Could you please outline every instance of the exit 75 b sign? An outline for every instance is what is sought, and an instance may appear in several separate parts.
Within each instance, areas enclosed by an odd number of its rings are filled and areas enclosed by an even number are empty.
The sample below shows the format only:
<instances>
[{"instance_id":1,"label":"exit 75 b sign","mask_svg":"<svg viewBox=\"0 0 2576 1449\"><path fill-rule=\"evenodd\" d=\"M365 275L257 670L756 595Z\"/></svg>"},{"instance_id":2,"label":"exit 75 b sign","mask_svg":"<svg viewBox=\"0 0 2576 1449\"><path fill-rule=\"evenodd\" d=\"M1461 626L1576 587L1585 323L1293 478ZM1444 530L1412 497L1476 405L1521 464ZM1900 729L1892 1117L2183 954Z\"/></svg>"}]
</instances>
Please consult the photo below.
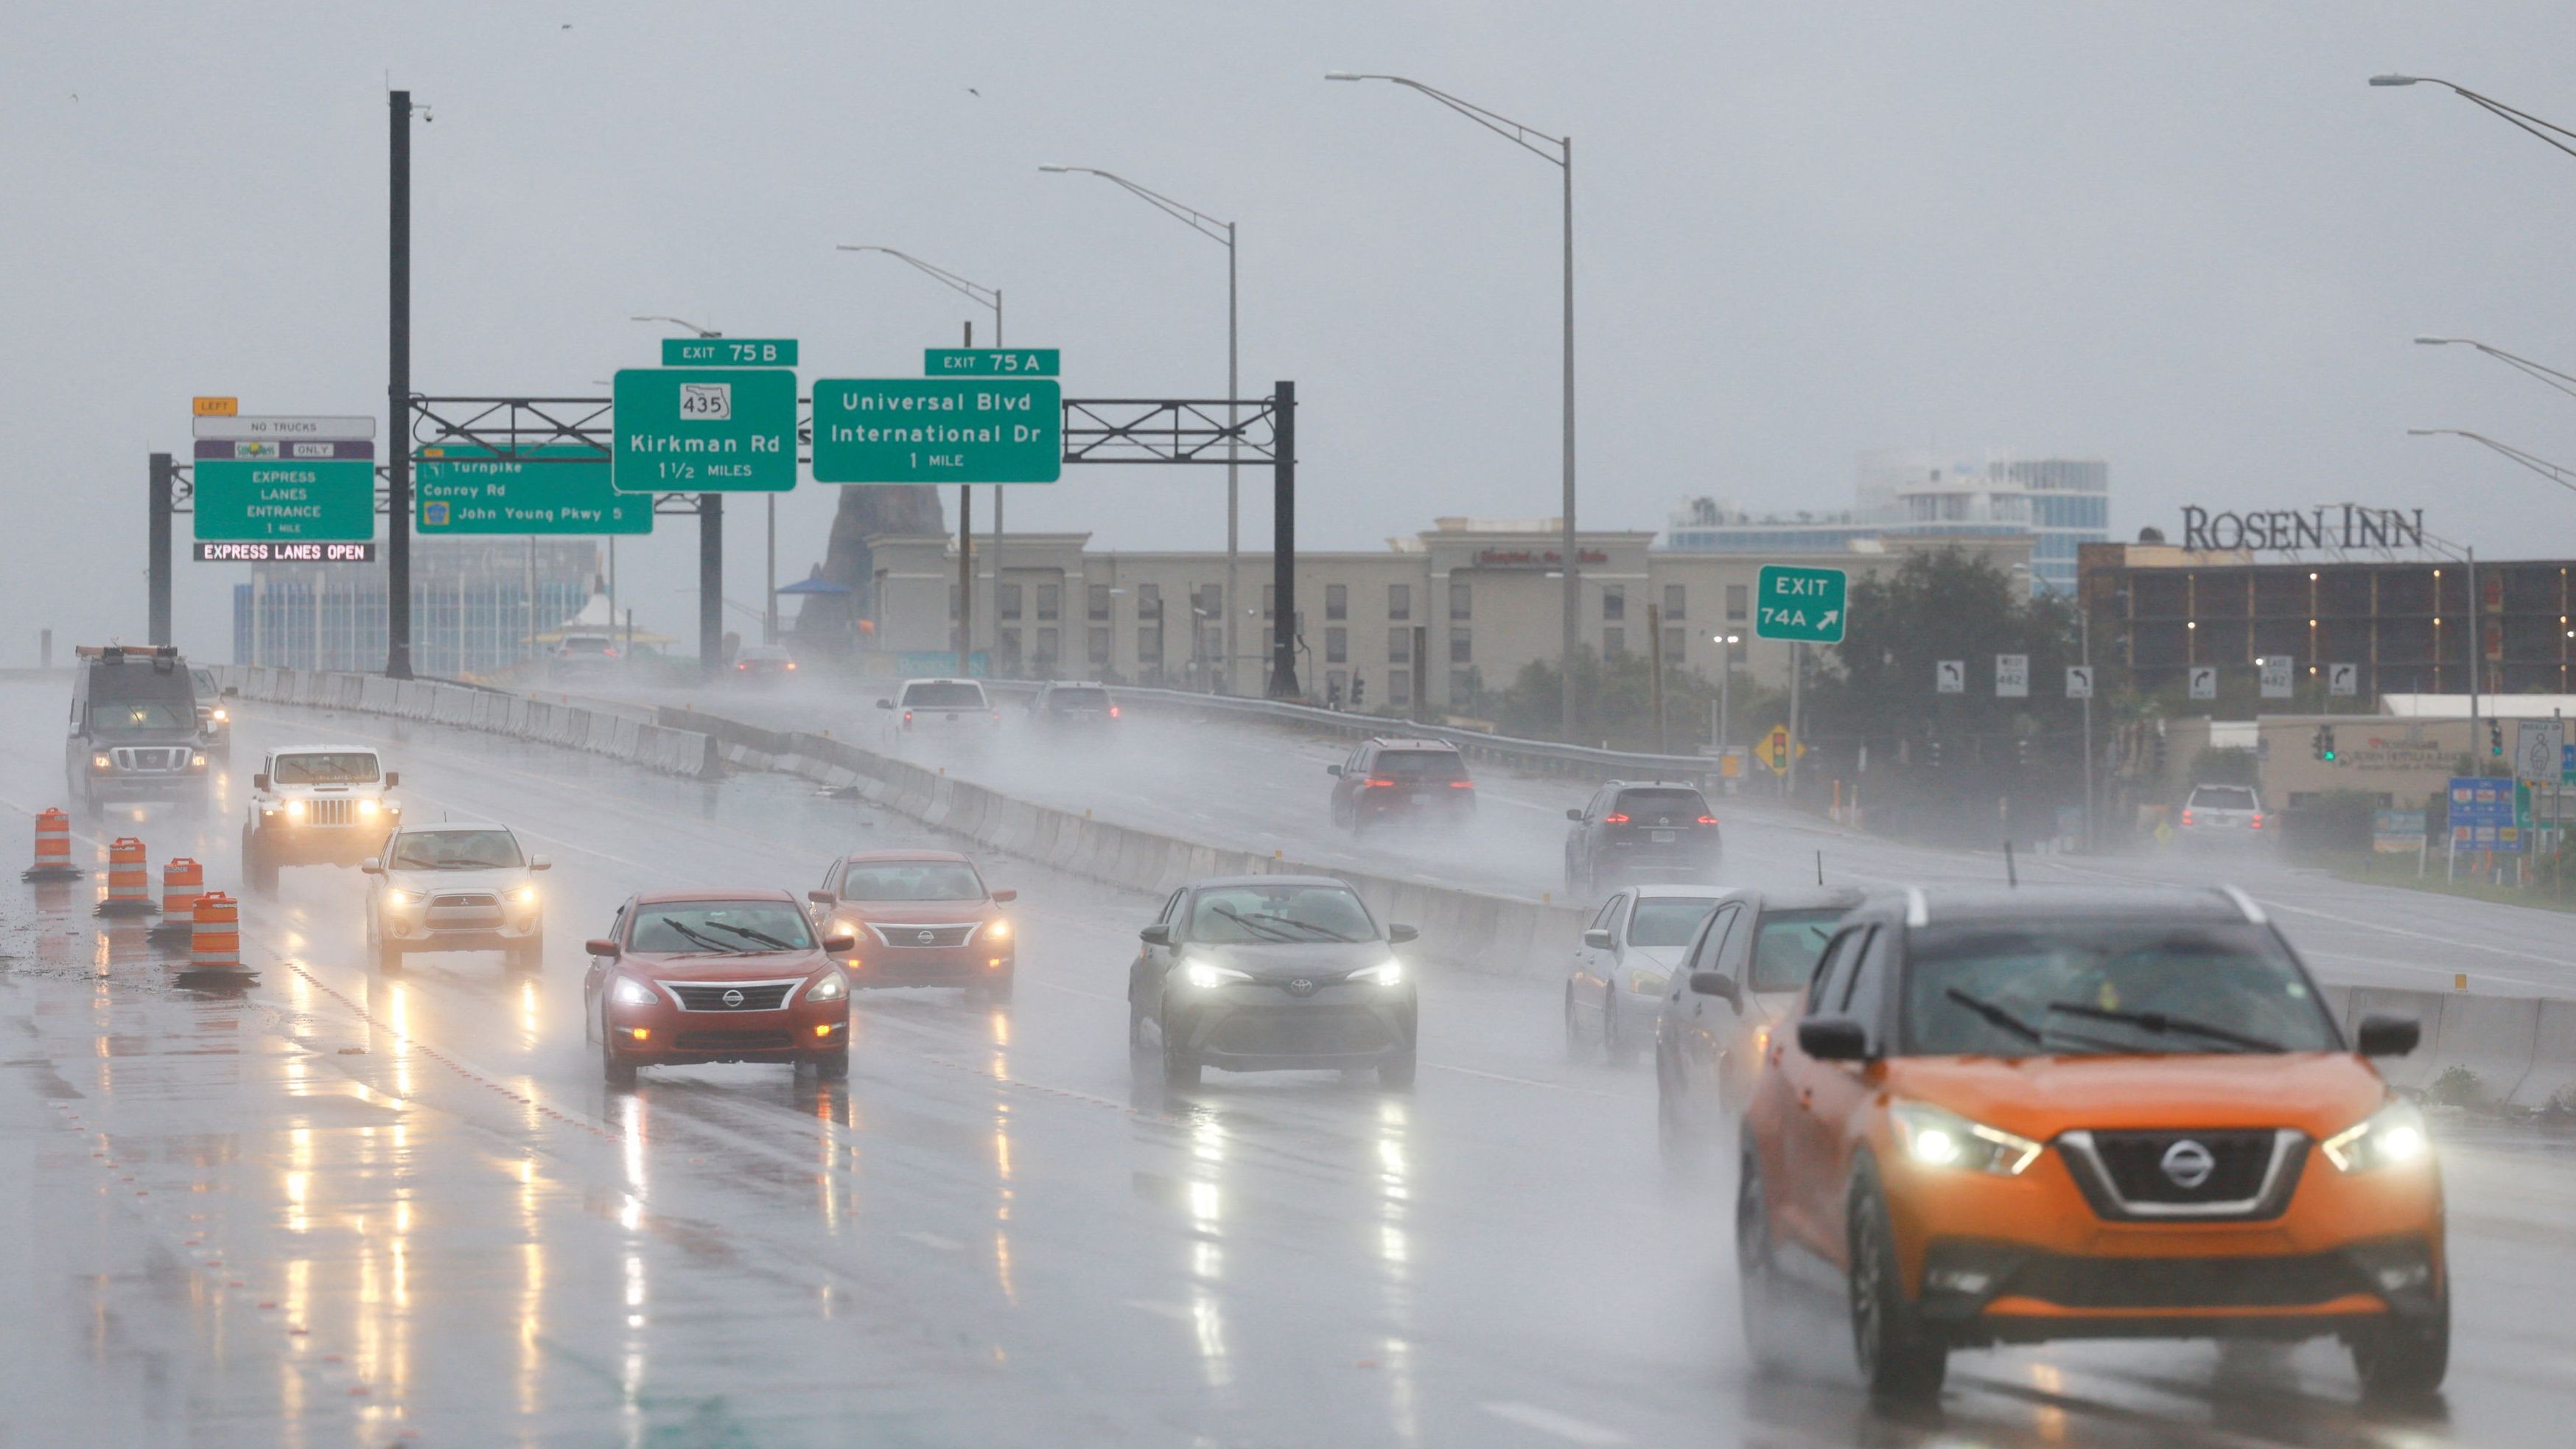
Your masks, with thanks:
<instances>
[{"instance_id":1,"label":"exit 75 b sign","mask_svg":"<svg viewBox=\"0 0 2576 1449\"><path fill-rule=\"evenodd\" d=\"M1847 577L1842 570L1774 565L1761 567L1758 577L1755 626L1756 637L1818 643L1840 643L1845 633Z\"/></svg>"}]
</instances>

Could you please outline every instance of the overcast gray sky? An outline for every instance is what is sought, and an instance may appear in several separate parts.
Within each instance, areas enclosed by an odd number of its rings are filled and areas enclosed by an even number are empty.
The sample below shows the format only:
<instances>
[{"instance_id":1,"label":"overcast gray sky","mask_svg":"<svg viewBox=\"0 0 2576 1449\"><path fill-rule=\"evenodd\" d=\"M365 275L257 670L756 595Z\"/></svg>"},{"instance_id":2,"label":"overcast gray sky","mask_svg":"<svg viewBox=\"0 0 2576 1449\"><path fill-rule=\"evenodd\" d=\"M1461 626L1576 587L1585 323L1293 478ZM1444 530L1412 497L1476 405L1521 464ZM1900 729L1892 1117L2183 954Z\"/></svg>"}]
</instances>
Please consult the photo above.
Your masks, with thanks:
<instances>
[{"instance_id":1,"label":"overcast gray sky","mask_svg":"<svg viewBox=\"0 0 2576 1449\"><path fill-rule=\"evenodd\" d=\"M230 392L253 412L383 411L386 81L433 108L415 138L415 385L427 393L572 392L657 354L643 311L804 342L804 376L908 375L973 309L888 259L835 254L836 241L896 245L1006 290L1012 342L1062 347L1072 395L1219 394L1224 376L1223 250L1097 179L1039 175L1049 160L1114 169L1241 225L1244 377L1299 381L1304 542L1366 548L1446 513L1546 517L1557 508L1557 195L1554 169L1407 91L1323 82L1328 68L1404 72L1576 140L1582 516L1597 527L1659 528L1676 498L1710 492L1759 508L1844 507L1858 449L2069 451L2111 460L2116 529L2174 524L2182 504L2269 508L2348 499L2425 508L2428 526L2500 558L2576 555L2576 497L2458 440L2407 440L2408 424L2467 426L2576 462L2576 404L2471 353L2410 347L2416 332L2466 334L2576 370L2564 251L2576 222L2576 162L2435 89L2367 90L2374 71L2438 74L2576 126L2576 8L2543 0L2315 5L2011 3L1876 4L1202 3L146 5L29 0L1 53L0 412L13 566L0 582L0 665L31 662L35 633L142 636L145 455L187 451L189 396ZM1222 471L1085 468L1012 494L1013 529L1090 530L1101 547L1219 547ZM675 633L692 617L694 529L683 521L627 553L626 600ZM180 564L181 643L226 658L234 566ZM837 490L808 485L782 503L782 576L812 563ZM757 509L732 515L729 594L757 600ZM1245 543L1267 548L1267 480L1251 474Z\"/></svg>"}]
</instances>

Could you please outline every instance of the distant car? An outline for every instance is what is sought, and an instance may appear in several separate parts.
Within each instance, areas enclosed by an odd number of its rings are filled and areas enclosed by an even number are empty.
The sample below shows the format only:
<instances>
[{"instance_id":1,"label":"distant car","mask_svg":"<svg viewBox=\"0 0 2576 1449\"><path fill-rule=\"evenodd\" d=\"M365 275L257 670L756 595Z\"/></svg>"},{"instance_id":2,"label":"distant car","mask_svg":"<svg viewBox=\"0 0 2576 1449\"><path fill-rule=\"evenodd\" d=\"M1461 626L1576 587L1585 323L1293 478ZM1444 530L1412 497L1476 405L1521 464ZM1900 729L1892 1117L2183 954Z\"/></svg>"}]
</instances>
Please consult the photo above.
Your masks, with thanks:
<instances>
[{"instance_id":1,"label":"distant car","mask_svg":"<svg viewBox=\"0 0 2576 1449\"><path fill-rule=\"evenodd\" d=\"M891 728L897 745L913 740L976 743L990 741L998 731L1000 718L981 682L973 679L918 679L905 682L894 698L878 700L878 709L894 712Z\"/></svg>"},{"instance_id":2,"label":"distant car","mask_svg":"<svg viewBox=\"0 0 2576 1449\"><path fill-rule=\"evenodd\" d=\"M999 907L1018 898L1014 889L990 889L968 856L944 851L886 851L855 854L832 862L821 887L808 893L811 915L826 935L851 937L855 945L841 960L853 988L941 986L964 987L993 1002L1010 1000L1015 980L1016 938L1013 924Z\"/></svg>"},{"instance_id":3,"label":"distant car","mask_svg":"<svg viewBox=\"0 0 2576 1449\"><path fill-rule=\"evenodd\" d=\"M2265 828L2265 818L2257 791L2250 786L2204 784L2193 787L2179 815L2179 830L2185 837L2203 840L2252 840Z\"/></svg>"},{"instance_id":4,"label":"distant car","mask_svg":"<svg viewBox=\"0 0 2576 1449\"><path fill-rule=\"evenodd\" d=\"M1374 1068L1386 1088L1409 1087L1417 1070L1418 997L1409 969L1392 949L1417 938L1411 925L1380 927L1352 887L1331 877L1261 875L1203 880L1175 891L1154 923L1144 928L1128 986L1130 1051L1143 1060L1158 1054L1167 1085L1195 1086L1205 1066L1243 1072L1310 1068Z\"/></svg>"},{"instance_id":5,"label":"distant car","mask_svg":"<svg viewBox=\"0 0 2576 1449\"><path fill-rule=\"evenodd\" d=\"M734 673L741 682L776 683L791 677L797 669L796 661L784 646L765 644L745 644L737 651L734 661Z\"/></svg>"},{"instance_id":6,"label":"distant car","mask_svg":"<svg viewBox=\"0 0 2576 1449\"><path fill-rule=\"evenodd\" d=\"M198 667L189 669L195 700L195 708L202 748L216 762L228 761L232 732L228 700L238 696L237 688L219 686L211 669Z\"/></svg>"},{"instance_id":7,"label":"distant car","mask_svg":"<svg viewBox=\"0 0 2576 1449\"><path fill-rule=\"evenodd\" d=\"M612 636L602 633L565 633L547 653L547 674L550 680L563 682L614 675L621 665L620 654Z\"/></svg>"},{"instance_id":8,"label":"distant car","mask_svg":"<svg viewBox=\"0 0 2576 1449\"><path fill-rule=\"evenodd\" d=\"M1361 742L1344 762L1324 767L1336 779L1329 799L1332 823L1358 834L1375 827L1406 824L1460 824L1473 818L1476 805L1474 785L1462 752L1444 740L1377 737Z\"/></svg>"},{"instance_id":9,"label":"distant car","mask_svg":"<svg viewBox=\"0 0 2576 1449\"><path fill-rule=\"evenodd\" d=\"M78 646L65 759L67 787L73 800L93 814L111 802L168 801L202 812L211 795L209 759L200 739L194 688L175 646Z\"/></svg>"},{"instance_id":10,"label":"distant car","mask_svg":"<svg viewBox=\"0 0 2576 1449\"><path fill-rule=\"evenodd\" d=\"M1712 908L1728 892L1713 886L1651 884L1625 888L1614 893L1590 918L1576 948L1565 991L1564 1021L1567 1056L1573 1060L1595 1045L1609 1065L1626 1065L1653 1037L1653 1023L1661 1007L1668 979Z\"/></svg>"},{"instance_id":11,"label":"distant car","mask_svg":"<svg viewBox=\"0 0 2576 1449\"><path fill-rule=\"evenodd\" d=\"M1029 702L1028 714L1032 722L1046 729L1095 729L1105 727L1120 718L1120 709L1104 685L1094 682L1050 682L1041 686Z\"/></svg>"},{"instance_id":12,"label":"distant car","mask_svg":"<svg viewBox=\"0 0 2576 1449\"><path fill-rule=\"evenodd\" d=\"M1734 1126L1780 1023L1796 1012L1826 944L1844 916L1865 899L1858 889L1801 887L1781 890L1725 889L1685 947L1683 963L1669 977L1651 1026L1657 1084L1659 1138L1666 1167L1682 1172L1722 1158L1731 1145Z\"/></svg>"},{"instance_id":13,"label":"distant car","mask_svg":"<svg viewBox=\"0 0 2576 1449\"><path fill-rule=\"evenodd\" d=\"M511 970L533 970L542 963L544 914L535 874L550 869L547 858L526 854L512 831L501 825L446 822L397 829L377 857L361 864L368 877L367 932L379 969L395 970L410 951L501 950Z\"/></svg>"},{"instance_id":14,"label":"distant car","mask_svg":"<svg viewBox=\"0 0 2576 1449\"><path fill-rule=\"evenodd\" d=\"M1564 877L1567 893L1580 895L1624 882L1652 880L1714 881L1723 856L1720 825L1700 789L1683 784L1613 782L1601 786L1584 806L1566 811L1571 826L1564 849Z\"/></svg>"},{"instance_id":15,"label":"distant car","mask_svg":"<svg viewBox=\"0 0 2576 1449\"><path fill-rule=\"evenodd\" d=\"M275 891L281 866L319 864L357 866L380 855L385 841L401 823L402 805L388 793L400 783L398 773L384 769L376 750L362 746L320 744L271 750L254 776L241 837L242 870L249 889L264 895Z\"/></svg>"},{"instance_id":16,"label":"distant car","mask_svg":"<svg viewBox=\"0 0 2576 1449\"><path fill-rule=\"evenodd\" d=\"M848 981L831 956L848 951L847 938L817 938L799 904L784 891L656 891L630 897L618 910L606 935L588 941L589 964L584 981L585 1037L600 1047L603 1078L612 1089L632 1088L642 1066L737 1062L787 1063L824 1079L846 1078L849 1064Z\"/></svg>"}]
</instances>

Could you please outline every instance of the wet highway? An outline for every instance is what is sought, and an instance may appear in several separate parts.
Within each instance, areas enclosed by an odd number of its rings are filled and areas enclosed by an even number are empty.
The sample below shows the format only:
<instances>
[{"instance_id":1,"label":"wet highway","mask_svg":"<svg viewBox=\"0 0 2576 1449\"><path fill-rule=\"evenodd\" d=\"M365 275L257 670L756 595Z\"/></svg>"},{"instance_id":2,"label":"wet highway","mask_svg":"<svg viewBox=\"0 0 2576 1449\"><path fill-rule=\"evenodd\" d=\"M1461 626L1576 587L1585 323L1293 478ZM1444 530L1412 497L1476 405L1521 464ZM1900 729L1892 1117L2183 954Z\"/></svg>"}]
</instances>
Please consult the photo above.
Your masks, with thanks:
<instances>
[{"instance_id":1,"label":"wet highway","mask_svg":"<svg viewBox=\"0 0 2576 1449\"><path fill-rule=\"evenodd\" d=\"M210 817L75 821L84 862L118 832L206 861L210 885L235 885L240 793L263 745L328 740L381 746L413 817L499 818L552 858L544 968L514 975L493 955L420 956L391 976L364 961L356 873L292 867L275 902L245 902L244 953L261 981L237 999L178 989L139 929L90 918L100 881L0 894L0 1140L6 1150L0 1301L20 1370L0 1386L0 1442L153 1444L1112 1445L2534 1445L2559 1443L2576 1386L2576 1154L2551 1141L2465 1134L2446 1146L2459 1318L2450 1389L2435 1413L2362 1411L2343 1354L2109 1344L1960 1354L1940 1409L1881 1419L1852 1387L1847 1346L1826 1333L1812 1375L1754 1378L1738 1342L1724 1188L1674 1191L1658 1171L1648 1078L1564 1062L1552 990L1499 979L1437 976L1423 983L1423 1078L1406 1095L1315 1072L1230 1078L1175 1095L1124 1050L1123 973L1153 901L1008 860L987 862L995 882L1020 888L1020 993L998 1010L938 991L862 996L849 1082L819 1084L756 1065L653 1071L633 1096L607 1093L579 1025L581 940L642 885L813 884L835 851L932 842L917 826L776 775L682 782L585 755L395 721L245 708L223 806ZM1323 764L1328 748L1225 737L1143 790L1015 765L1100 807L1209 814L1189 834L1212 837L1235 812L1281 811L1283 839L1318 840L1323 783L1213 788L1226 749ZM61 794L61 682L0 682L0 823L16 832ZM1816 842L1857 876L1930 857L1745 812L1735 817L1734 861L1794 878ZM2288 929L2349 980L2436 954L2386 922L2289 919ZM1552 782L1492 782L1488 810L1528 815L1546 853L1508 878L1526 890L1553 884ZM2538 979L2565 962L2515 925L2481 925L2479 939ZM2265 864L2258 893L2336 913L2326 888ZM1147 739L1123 768L1146 778L1178 757ZM2425 914L2411 928L2438 943L2453 926Z\"/></svg>"}]
</instances>

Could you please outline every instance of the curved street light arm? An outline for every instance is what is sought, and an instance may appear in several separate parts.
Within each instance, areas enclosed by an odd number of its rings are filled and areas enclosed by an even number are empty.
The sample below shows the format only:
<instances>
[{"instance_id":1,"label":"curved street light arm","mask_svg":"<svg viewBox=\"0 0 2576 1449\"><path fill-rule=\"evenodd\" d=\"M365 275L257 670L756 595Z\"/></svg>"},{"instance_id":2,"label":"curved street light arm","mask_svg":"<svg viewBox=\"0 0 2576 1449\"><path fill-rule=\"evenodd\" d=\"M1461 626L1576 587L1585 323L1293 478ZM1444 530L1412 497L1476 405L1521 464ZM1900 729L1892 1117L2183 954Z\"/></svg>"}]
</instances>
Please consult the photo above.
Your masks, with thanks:
<instances>
[{"instance_id":1,"label":"curved street light arm","mask_svg":"<svg viewBox=\"0 0 2576 1449\"><path fill-rule=\"evenodd\" d=\"M897 249L882 246L839 244L835 250L883 254L904 262L981 305L999 313L999 292Z\"/></svg>"},{"instance_id":2,"label":"curved street light arm","mask_svg":"<svg viewBox=\"0 0 2576 1449\"><path fill-rule=\"evenodd\" d=\"M1408 77L1388 74L1360 74L1336 72L1328 74L1327 79L1360 81L1383 80L1415 90L1480 124L1545 160L1561 167L1567 165L1568 138L1545 133L1454 95ZM1536 143L1556 148L1553 153Z\"/></svg>"},{"instance_id":3,"label":"curved street light arm","mask_svg":"<svg viewBox=\"0 0 2576 1449\"><path fill-rule=\"evenodd\" d=\"M1233 224L1219 219L1112 172L1087 166L1041 165L1039 171L1054 174L1074 174L1095 176L1114 183L1208 238L1228 246L1232 245Z\"/></svg>"},{"instance_id":4,"label":"curved street light arm","mask_svg":"<svg viewBox=\"0 0 2576 1449\"><path fill-rule=\"evenodd\" d=\"M647 322L666 322L685 329L702 338L719 338L724 335L719 331L703 327L681 318L661 314L631 315L630 321Z\"/></svg>"},{"instance_id":5,"label":"curved street light arm","mask_svg":"<svg viewBox=\"0 0 2576 1449\"><path fill-rule=\"evenodd\" d=\"M2576 397L2576 376L2470 338L2417 337L2418 345L2437 345L2452 344L2467 345L2482 353L2499 360L2565 394Z\"/></svg>"},{"instance_id":6,"label":"curved street light arm","mask_svg":"<svg viewBox=\"0 0 2576 1449\"><path fill-rule=\"evenodd\" d=\"M2377 86L2400 86L2421 83L2439 85L2566 154L2576 158L2576 131L2535 116L2463 86L2436 77L2387 75L2371 77L2370 84Z\"/></svg>"},{"instance_id":7,"label":"curved street light arm","mask_svg":"<svg viewBox=\"0 0 2576 1449\"><path fill-rule=\"evenodd\" d=\"M2409 436L2454 436L2475 442L2572 491L2576 491L2576 472L2476 432L2458 429L2438 428L2433 429L2409 428Z\"/></svg>"}]
</instances>

